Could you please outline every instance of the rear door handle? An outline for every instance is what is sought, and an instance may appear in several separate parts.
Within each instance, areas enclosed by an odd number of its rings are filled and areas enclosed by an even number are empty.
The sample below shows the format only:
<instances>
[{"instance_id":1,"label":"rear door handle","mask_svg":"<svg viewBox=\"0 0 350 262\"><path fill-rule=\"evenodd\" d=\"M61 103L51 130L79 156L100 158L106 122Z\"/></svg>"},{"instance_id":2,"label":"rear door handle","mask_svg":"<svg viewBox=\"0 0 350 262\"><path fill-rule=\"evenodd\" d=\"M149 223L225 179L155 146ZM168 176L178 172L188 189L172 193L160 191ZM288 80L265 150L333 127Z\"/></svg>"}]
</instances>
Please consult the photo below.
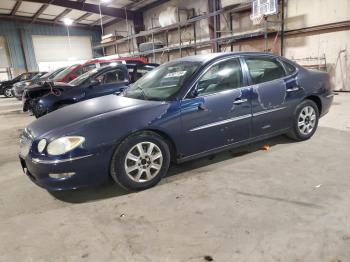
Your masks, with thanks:
<instances>
[{"instance_id":1,"label":"rear door handle","mask_svg":"<svg viewBox=\"0 0 350 262\"><path fill-rule=\"evenodd\" d=\"M240 104L244 103L248 101L248 99L245 99L239 98L235 100L234 100L233 104Z\"/></svg>"}]
</instances>

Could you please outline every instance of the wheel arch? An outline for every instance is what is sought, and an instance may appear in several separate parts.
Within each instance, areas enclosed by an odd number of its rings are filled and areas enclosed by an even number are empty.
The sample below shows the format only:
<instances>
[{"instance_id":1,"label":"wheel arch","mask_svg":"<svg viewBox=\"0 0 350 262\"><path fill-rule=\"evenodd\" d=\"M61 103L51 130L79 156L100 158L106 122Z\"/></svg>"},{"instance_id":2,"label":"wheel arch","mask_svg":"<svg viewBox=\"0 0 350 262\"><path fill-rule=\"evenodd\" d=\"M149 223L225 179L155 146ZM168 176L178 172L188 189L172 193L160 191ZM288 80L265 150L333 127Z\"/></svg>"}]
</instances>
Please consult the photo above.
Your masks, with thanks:
<instances>
[{"instance_id":1,"label":"wheel arch","mask_svg":"<svg viewBox=\"0 0 350 262\"><path fill-rule=\"evenodd\" d=\"M307 96L304 100L310 100L314 102L315 102L315 103L317 106L319 111L319 115L323 114L322 113L322 102L320 98L318 96L314 95L309 95L311 96Z\"/></svg>"},{"instance_id":2,"label":"wheel arch","mask_svg":"<svg viewBox=\"0 0 350 262\"><path fill-rule=\"evenodd\" d=\"M157 134L163 138L166 142L168 144L171 156L171 160L174 161L176 161L177 157L177 148L175 143L171 136L167 133L165 131L153 128L145 128L147 129L142 129L132 133L131 135L141 132L152 132Z\"/></svg>"},{"instance_id":3,"label":"wheel arch","mask_svg":"<svg viewBox=\"0 0 350 262\"><path fill-rule=\"evenodd\" d=\"M117 149L120 144L127 138L131 136L136 135L139 133L146 132L151 132L156 134L162 137L168 145L169 147L171 157L171 161L176 162L177 156L177 148L173 138L165 131L154 128L146 128L142 129L139 129L131 132L126 135L117 141L115 148L114 147L113 152Z\"/></svg>"}]
</instances>

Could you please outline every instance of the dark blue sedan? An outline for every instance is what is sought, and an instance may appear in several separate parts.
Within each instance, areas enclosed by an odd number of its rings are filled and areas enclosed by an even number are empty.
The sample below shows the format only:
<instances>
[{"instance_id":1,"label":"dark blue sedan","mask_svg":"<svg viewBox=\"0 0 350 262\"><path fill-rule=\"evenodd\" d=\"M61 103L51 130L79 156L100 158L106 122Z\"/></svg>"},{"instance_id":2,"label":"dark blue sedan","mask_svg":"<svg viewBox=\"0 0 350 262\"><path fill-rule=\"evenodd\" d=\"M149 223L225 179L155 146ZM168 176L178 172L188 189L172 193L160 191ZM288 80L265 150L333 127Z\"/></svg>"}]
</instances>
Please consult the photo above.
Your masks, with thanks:
<instances>
[{"instance_id":1,"label":"dark blue sedan","mask_svg":"<svg viewBox=\"0 0 350 262\"><path fill-rule=\"evenodd\" d=\"M333 100L330 78L326 73L308 70L284 58L264 53L221 53L181 58L164 64L143 77L119 95L110 95L85 101L60 109L37 120L26 128L21 138L20 162L23 168L30 179L38 185L50 190L58 190L71 189L103 183L111 178L120 185L131 190L141 190L156 185L167 172L171 162L181 162L201 157L231 148L282 134L287 134L298 141L309 139L316 131L319 118L327 113Z\"/></svg>"}]
</instances>

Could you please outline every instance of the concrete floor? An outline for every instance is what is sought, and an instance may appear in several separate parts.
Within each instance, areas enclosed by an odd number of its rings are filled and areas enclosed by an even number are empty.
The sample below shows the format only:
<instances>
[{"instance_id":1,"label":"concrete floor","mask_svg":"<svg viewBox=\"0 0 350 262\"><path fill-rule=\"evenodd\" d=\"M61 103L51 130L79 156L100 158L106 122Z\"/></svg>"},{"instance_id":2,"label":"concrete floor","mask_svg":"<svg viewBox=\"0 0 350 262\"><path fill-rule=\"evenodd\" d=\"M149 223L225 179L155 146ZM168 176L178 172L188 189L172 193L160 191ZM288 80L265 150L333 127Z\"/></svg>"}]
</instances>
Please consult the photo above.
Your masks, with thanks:
<instances>
[{"instance_id":1,"label":"concrete floor","mask_svg":"<svg viewBox=\"0 0 350 262\"><path fill-rule=\"evenodd\" d=\"M112 185L72 192L63 192L53 195L31 183L21 170L17 157L19 132L34 118L20 112L20 102L13 99L0 98L0 261L161 261L225 261L350 261L350 93L336 96L331 112L320 121L320 126L315 136L310 141L297 143L281 137L217 155L211 159L202 159L171 168L170 175L156 187L139 193L127 193ZM265 143L270 145L270 151L260 150Z\"/></svg>"}]
</instances>

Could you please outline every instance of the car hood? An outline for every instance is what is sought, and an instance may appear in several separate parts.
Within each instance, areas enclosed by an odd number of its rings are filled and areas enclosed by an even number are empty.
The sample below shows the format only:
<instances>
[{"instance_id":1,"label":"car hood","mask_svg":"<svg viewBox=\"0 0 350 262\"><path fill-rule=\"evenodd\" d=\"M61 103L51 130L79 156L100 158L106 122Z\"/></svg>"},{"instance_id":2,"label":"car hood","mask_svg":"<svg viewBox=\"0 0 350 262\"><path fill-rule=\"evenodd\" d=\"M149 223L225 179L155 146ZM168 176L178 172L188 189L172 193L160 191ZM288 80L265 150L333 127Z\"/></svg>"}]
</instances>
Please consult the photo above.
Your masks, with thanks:
<instances>
[{"instance_id":1,"label":"car hood","mask_svg":"<svg viewBox=\"0 0 350 262\"><path fill-rule=\"evenodd\" d=\"M8 80L0 82L0 85L5 85L14 83L13 82L13 80Z\"/></svg>"},{"instance_id":2,"label":"car hood","mask_svg":"<svg viewBox=\"0 0 350 262\"><path fill-rule=\"evenodd\" d=\"M150 106L155 106L160 104L163 102L155 101L148 101L135 99L114 95L110 95L87 100L65 107L50 113L36 120L27 127L28 131L35 137L46 135L52 131L57 132L61 129L65 129L71 125L75 125L79 122L85 120L89 121L90 118L95 117L103 117L103 114L114 111L124 111L134 107L146 108Z\"/></svg>"},{"instance_id":3,"label":"car hood","mask_svg":"<svg viewBox=\"0 0 350 262\"><path fill-rule=\"evenodd\" d=\"M66 83L56 82L46 81L42 81L44 82L38 82L27 87L27 91L35 91L41 89L39 90L46 89L50 89L52 85L53 88L68 89L73 87L73 86Z\"/></svg>"},{"instance_id":4,"label":"car hood","mask_svg":"<svg viewBox=\"0 0 350 262\"><path fill-rule=\"evenodd\" d=\"M27 81L22 81L18 82L15 84L13 85L17 87L18 86L19 87L23 87L27 85L27 83L31 84L31 80Z\"/></svg>"}]
</instances>

